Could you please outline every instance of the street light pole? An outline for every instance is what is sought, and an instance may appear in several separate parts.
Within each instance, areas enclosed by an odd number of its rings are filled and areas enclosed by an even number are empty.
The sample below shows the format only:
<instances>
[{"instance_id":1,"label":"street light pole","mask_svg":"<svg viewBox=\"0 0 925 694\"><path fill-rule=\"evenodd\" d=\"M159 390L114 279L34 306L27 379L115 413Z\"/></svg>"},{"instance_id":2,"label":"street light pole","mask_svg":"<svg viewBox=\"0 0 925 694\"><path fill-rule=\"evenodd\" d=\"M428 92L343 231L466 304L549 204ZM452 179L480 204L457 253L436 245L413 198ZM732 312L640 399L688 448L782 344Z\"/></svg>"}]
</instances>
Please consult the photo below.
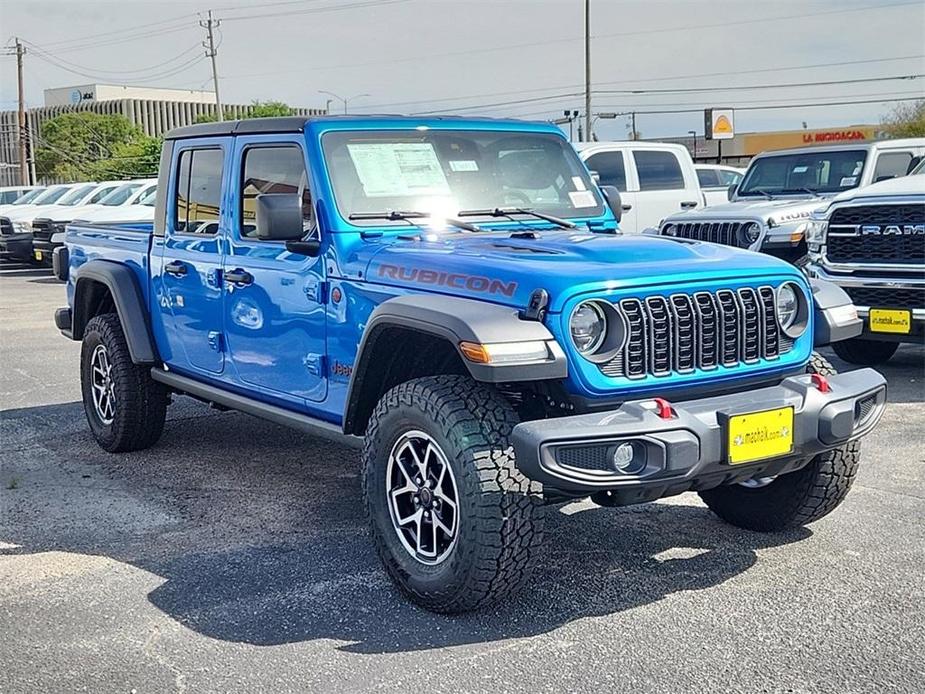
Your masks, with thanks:
<instances>
[{"instance_id":1,"label":"street light pole","mask_svg":"<svg viewBox=\"0 0 925 694\"><path fill-rule=\"evenodd\" d=\"M697 150L697 138L696 140L697 135L696 130L692 130L687 132L692 136L693 140L692 151L692 160L696 162Z\"/></svg>"},{"instance_id":2,"label":"street light pole","mask_svg":"<svg viewBox=\"0 0 925 694\"><path fill-rule=\"evenodd\" d=\"M592 139L591 130L591 55L590 30L590 0L585 0L585 137L588 142Z\"/></svg>"},{"instance_id":3,"label":"street light pole","mask_svg":"<svg viewBox=\"0 0 925 694\"><path fill-rule=\"evenodd\" d=\"M344 112L345 116L347 113L348 101L363 97L367 97L372 96L367 93L357 94L347 98L342 97L332 92L323 90L319 90L319 93L331 96L343 103ZM328 99L326 109L329 111L330 100Z\"/></svg>"}]
</instances>

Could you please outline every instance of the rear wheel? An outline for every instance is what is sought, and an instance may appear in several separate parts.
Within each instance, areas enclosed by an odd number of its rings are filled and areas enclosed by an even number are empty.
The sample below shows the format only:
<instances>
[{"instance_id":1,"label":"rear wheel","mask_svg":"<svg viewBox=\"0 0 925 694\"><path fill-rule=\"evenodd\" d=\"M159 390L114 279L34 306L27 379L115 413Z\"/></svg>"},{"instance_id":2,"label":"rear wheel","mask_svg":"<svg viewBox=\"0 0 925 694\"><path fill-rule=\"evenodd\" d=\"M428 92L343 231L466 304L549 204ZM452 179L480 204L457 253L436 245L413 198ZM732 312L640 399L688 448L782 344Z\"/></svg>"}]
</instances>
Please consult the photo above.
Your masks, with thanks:
<instances>
[{"instance_id":1,"label":"rear wheel","mask_svg":"<svg viewBox=\"0 0 925 694\"><path fill-rule=\"evenodd\" d=\"M396 386L383 396L369 422L363 456L363 482L364 498L376 549L390 577L408 598L428 609L440 612L462 612L483 607L515 592L525 581L543 538L542 486L525 478L516 467L510 440L511 431L518 420L509 403L496 391L461 376L439 376L418 379Z\"/></svg>"},{"instance_id":2,"label":"rear wheel","mask_svg":"<svg viewBox=\"0 0 925 694\"><path fill-rule=\"evenodd\" d=\"M86 416L92 432L99 445L108 452L121 452L144 449L154 444L161 435L165 423L168 394L164 386L151 379L149 367L133 364L119 318L116 314L104 314L91 319L84 332L81 354L81 379L82 397Z\"/></svg>"},{"instance_id":3,"label":"rear wheel","mask_svg":"<svg viewBox=\"0 0 925 694\"><path fill-rule=\"evenodd\" d=\"M866 366L873 366L885 363L893 356L899 347L899 343L855 338L848 340L833 343L831 346L835 353L843 360L849 363Z\"/></svg>"},{"instance_id":4,"label":"rear wheel","mask_svg":"<svg viewBox=\"0 0 925 694\"><path fill-rule=\"evenodd\" d=\"M756 478L745 483L722 486L700 492L700 496L710 509L726 522L739 527L759 531L778 531L802 526L815 521L830 513L844 500L855 478L859 463L860 441L852 441L839 448L814 456L802 469L774 478ZM828 376L837 373L836 369L820 355L814 353L807 367L807 372Z\"/></svg>"}]
</instances>

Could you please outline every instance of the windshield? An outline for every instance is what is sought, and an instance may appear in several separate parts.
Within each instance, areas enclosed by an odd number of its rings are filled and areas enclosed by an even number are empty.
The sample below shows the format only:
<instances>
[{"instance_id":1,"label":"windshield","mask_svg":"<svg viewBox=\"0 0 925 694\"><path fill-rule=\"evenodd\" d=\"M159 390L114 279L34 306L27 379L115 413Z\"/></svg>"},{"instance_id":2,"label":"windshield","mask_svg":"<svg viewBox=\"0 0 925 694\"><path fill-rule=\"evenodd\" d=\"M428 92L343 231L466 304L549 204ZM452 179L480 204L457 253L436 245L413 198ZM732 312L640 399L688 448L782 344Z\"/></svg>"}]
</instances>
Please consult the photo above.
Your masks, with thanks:
<instances>
[{"instance_id":1,"label":"windshield","mask_svg":"<svg viewBox=\"0 0 925 694\"><path fill-rule=\"evenodd\" d=\"M832 151L820 150L781 155L764 156L754 160L737 192L737 197L782 194L833 193L858 187L867 154L866 150L842 150Z\"/></svg>"},{"instance_id":2,"label":"windshield","mask_svg":"<svg viewBox=\"0 0 925 694\"><path fill-rule=\"evenodd\" d=\"M157 189L157 185L152 185L141 193L133 204L148 206L154 206L155 204Z\"/></svg>"},{"instance_id":3,"label":"windshield","mask_svg":"<svg viewBox=\"0 0 925 694\"><path fill-rule=\"evenodd\" d=\"M44 188L36 188L20 196L10 204L15 205L22 205L31 203L40 195L47 190Z\"/></svg>"},{"instance_id":4,"label":"windshield","mask_svg":"<svg viewBox=\"0 0 925 694\"><path fill-rule=\"evenodd\" d=\"M551 134L468 131L416 130L412 131L378 131L332 132L324 135L322 143L338 209L343 217L393 211L423 212L438 219L455 217L462 211L502 208L526 208L558 217L597 216L603 212L602 203L585 168L569 145L561 138ZM397 219L355 220L360 225L408 225L408 221Z\"/></svg>"},{"instance_id":5,"label":"windshield","mask_svg":"<svg viewBox=\"0 0 925 694\"><path fill-rule=\"evenodd\" d=\"M32 204L41 205L46 205L54 203L71 189L71 186L63 186L59 187L53 187L48 189L34 200Z\"/></svg>"},{"instance_id":6,"label":"windshield","mask_svg":"<svg viewBox=\"0 0 925 694\"><path fill-rule=\"evenodd\" d=\"M71 190L68 194L61 198L58 204L64 206L73 206L77 204L97 187L95 183L86 185L78 186Z\"/></svg>"},{"instance_id":7,"label":"windshield","mask_svg":"<svg viewBox=\"0 0 925 694\"><path fill-rule=\"evenodd\" d=\"M140 183L132 183L119 186L99 201L99 205L112 206L118 206L124 204L141 185Z\"/></svg>"}]
</instances>

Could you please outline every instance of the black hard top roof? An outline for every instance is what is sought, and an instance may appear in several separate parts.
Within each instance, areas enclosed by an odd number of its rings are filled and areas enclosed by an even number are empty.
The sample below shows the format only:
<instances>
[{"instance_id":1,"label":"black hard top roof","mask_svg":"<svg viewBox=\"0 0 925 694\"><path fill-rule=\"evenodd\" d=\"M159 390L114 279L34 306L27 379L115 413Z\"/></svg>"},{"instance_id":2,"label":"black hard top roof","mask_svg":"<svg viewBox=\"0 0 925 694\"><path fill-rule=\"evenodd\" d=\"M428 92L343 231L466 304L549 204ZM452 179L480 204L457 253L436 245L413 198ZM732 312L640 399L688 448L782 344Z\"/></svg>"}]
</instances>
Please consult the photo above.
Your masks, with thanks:
<instances>
[{"instance_id":1,"label":"black hard top roof","mask_svg":"<svg viewBox=\"0 0 925 694\"><path fill-rule=\"evenodd\" d=\"M344 119L355 120L408 120L416 123L425 120L458 120L467 118L454 115L417 116L419 117L391 114L348 114L346 115L320 115L259 118L206 123L175 128L164 135L165 139L271 133L294 133L303 132L306 123L311 121ZM469 118L469 120L510 122L510 118Z\"/></svg>"}]
</instances>

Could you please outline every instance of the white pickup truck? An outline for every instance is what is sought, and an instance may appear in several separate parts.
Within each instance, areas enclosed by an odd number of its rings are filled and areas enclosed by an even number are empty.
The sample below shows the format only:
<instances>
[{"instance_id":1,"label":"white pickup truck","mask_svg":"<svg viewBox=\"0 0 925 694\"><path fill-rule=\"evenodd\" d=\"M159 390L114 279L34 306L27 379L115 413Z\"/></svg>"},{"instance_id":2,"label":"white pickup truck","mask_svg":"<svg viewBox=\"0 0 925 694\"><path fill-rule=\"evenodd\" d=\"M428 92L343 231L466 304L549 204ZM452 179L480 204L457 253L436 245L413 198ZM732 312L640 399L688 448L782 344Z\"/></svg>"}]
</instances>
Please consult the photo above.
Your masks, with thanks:
<instances>
[{"instance_id":1,"label":"white pickup truck","mask_svg":"<svg viewBox=\"0 0 925 694\"><path fill-rule=\"evenodd\" d=\"M741 183L729 192L730 203L669 215L660 225L660 234L736 246L769 253L795 263L804 263L807 250L805 236L812 213L834 196L852 189L904 175L925 156L925 138L911 138L847 145L821 146L766 152L753 159Z\"/></svg>"},{"instance_id":2,"label":"white pickup truck","mask_svg":"<svg viewBox=\"0 0 925 694\"><path fill-rule=\"evenodd\" d=\"M679 144L631 141L579 143L574 146L590 171L597 174L600 184L615 186L620 193L623 210L620 227L624 233L639 233L649 228L657 229L662 219L681 211L700 209L706 204L691 157L687 148Z\"/></svg>"}]
</instances>

